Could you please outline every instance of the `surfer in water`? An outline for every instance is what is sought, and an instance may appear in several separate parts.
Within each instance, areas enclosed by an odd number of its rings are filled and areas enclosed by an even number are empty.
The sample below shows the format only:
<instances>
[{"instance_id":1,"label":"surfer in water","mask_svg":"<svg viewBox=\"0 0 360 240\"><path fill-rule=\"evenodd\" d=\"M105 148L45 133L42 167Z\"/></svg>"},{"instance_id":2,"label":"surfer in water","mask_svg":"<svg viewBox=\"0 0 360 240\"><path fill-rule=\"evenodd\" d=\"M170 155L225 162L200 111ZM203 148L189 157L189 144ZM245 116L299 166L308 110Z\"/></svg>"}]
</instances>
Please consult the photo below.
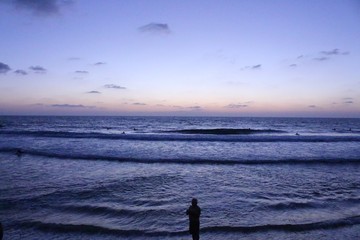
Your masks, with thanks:
<instances>
[{"instance_id":1,"label":"surfer in water","mask_svg":"<svg viewBox=\"0 0 360 240\"><path fill-rule=\"evenodd\" d=\"M192 239L195 240L199 240L200 222L199 217L200 219L201 210L199 206L197 204L197 199L195 198L192 199L192 204L188 209L186 212L186 213L189 217L189 231L192 236Z\"/></svg>"}]
</instances>

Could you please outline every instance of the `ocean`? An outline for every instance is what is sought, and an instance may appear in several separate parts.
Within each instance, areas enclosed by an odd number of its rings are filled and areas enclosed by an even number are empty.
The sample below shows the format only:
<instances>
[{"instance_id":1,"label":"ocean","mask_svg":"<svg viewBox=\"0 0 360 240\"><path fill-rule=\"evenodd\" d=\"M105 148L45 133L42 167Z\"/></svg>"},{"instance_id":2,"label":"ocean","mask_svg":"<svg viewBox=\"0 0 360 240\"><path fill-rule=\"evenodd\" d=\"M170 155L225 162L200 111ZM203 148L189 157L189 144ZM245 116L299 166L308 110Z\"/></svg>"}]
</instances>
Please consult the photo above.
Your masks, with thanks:
<instances>
[{"instance_id":1,"label":"ocean","mask_svg":"<svg viewBox=\"0 0 360 240\"><path fill-rule=\"evenodd\" d=\"M194 196L202 210L200 239L360 239L360 119L308 118L159 117L90 117L0 116L0 220L4 229L4 239L176 239L191 239L188 230L188 219L185 213Z\"/></svg>"}]
</instances>

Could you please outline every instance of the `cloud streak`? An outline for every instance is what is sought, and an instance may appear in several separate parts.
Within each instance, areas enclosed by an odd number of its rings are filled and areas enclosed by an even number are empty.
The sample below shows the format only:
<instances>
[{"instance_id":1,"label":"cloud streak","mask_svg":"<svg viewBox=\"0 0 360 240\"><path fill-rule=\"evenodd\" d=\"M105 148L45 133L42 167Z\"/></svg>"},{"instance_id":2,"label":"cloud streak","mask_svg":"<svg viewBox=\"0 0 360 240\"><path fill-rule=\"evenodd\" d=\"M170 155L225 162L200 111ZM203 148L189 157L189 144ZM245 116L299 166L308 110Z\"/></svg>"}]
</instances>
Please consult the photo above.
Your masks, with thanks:
<instances>
[{"instance_id":1,"label":"cloud streak","mask_svg":"<svg viewBox=\"0 0 360 240\"><path fill-rule=\"evenodd\" d=\"M230 104L226 106L225 107L225 108L229 108L234 109L244 108L248 107L248 104Z\"/></svg>"},{"instance_id":2,"label":"cloud streak","mask_svg":"<svg viewBox=\"0 0 360 240\"><path fill-rule=\"evenodd\" d=\"M107 64L104 62L97 62L93 64L96 66L99 66Z\"/></svg>"},{"instance_id":3,"label":"cloud streak","mask_svg":"<svg viewBox=\"0 0 360 240\"><path fill-rule=\"evenodd\" d=\"M90 91L85 93L92 94L101 94L101 92L97 91Z\"/></svg>"},{"instance_id":4,"label":"cloud streak","mask_svg":"<svg viewBox=\"0 0 360 240\"><path fill-rule=\"evenodd\" d=\"M67 5L68 5L74 1L70 0L14 0L12 1L8 1L9 4L11 4L17 9L27 10L30 11L36 15L43 15L47 16L52 15L59 14L61 9Z\"/></svg>"},{"instance_id":5,"label":"cloud streak","mask_svg":"<svg viewBox=\"0 0 360 240\"><path fill-rule=\"evenodd\" d=\"M19 69L13 72L16 74L19 75L27 75L28 73L24 70Z\"/></svg>"},{"instance_id":6,"label":"cloud streak","mask_svg":"<svg viewBox=\"0 0 360 240\"><path fill-rule=\"evenodd\" d=\"M142 106L148 105L147 104L139 102L136 102L131 105Z\"/></svg>"},{"instance_id":7,"label":"cloud streak","mask_svg":"<svg viewBox=\"0 0 360 240\"><path fill-rule=\"evenodd\" d=\"M317 58L313 58L313 60L318 61L325 61L330 59L327 57L315 57Z\"/></svg>"},{"instance_id":8,"label":"cloud streak","mask_svg":"<svg viewBox=\"0 0 360 240\"><path fill-rule=\"evenodd\" d=\"M143 33L147 33L164 34L169 34L171 32L169 27L168 24L160 23L152 23L145 25L138 28L139 31Z\"/></svg>"},{"instance_id":9,"label":"cloud streak","mask_svg":"<svg viewBox=\"0 0 360 240\"><path fill-rule=\"evenodd\" d=\"M47 71L44 67L38 66L30 66L29 69L32 70L37 73L45 73Z\"/></svg>"},{"instance_id":10,"label":"cloud streak","mask_svg":"<svg viewBox=\"0 0 360 240\"><path fill-rule=\"evenodd\" d=\"M338 49L335 49L327 51L322 51L320 52L321 54L329 56L334 55L347 55L350 53L348 52L343 52Z\"/></svg>"},{"instance_id":11,"label":"cloud streak","mask_svg":"<svg viewBox=\"0 0 360 240\"><path fill-rule=\"evenodd\" d=\"M0 63L0 74L2 74L6 73L12 69L6 64L1 62Z\"/></svg>"},{"instance_id":12,"label":"cloud streak","mask_svg":"<svg viewBox=\"0 0 360 240\"><path fill-rule=\"evenodd\" d=\"M108 84L104 85L105 88L112 89L125 89L127 88L118 85L112 84Z\"/></svg>"},{"instance_id":13,"label":"cloud streak","mask_svg":"<svg viewBox=\"0 0 360 240\"><path fill-rule=\"evenodd\" d=\"M78 70L74 72L77 74L88 74L89 72L88 71Z\"/></svg>"},{"instance_id":14,"label":"cloud streak","mask_svg":"<svg viewBox=\"0 0 360 240\"><path fill-rule=\"evenodd\" d=\"M243 70L257 70L261 69L262 65L263 64L255 64L257 65L246 66L241 69Z\"/></svg>"},{"instance_id":15,"label":"cloud streak","mask_svg":"<svg viewBox=\"0 0 360 240\"><path fill-rule=\"evenodd\" d=\"M51 107L62 108L96 108L93 106L87 106L80 104L54 104L50 105Z\"/></svg>"}]
</instances>

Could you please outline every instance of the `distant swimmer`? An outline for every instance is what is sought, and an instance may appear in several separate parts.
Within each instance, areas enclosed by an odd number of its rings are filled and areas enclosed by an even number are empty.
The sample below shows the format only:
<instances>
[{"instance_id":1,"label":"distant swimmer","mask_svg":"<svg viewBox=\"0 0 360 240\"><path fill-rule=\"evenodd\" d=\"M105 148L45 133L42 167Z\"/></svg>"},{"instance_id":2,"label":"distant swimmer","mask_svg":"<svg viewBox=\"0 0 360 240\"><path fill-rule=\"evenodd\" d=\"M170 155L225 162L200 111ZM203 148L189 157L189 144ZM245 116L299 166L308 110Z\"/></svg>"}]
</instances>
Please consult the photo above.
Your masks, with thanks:
<instances>
[{"instance_id":1,"label":"distant swimmer","mask_svg":"<svg viewBox=\"0 0 360 240\"><path fill-rule=\"evenodd\" d=\"M24 152L20 149L17 149L16 154L19 158Z\"/></svg>"},{"instance_id":2,"label":"distant swimmer","mask_svg":"<svg viewBox=\"0 0 360 240\"><path fill-rule=\"evenodd\" d=\"M123 134L125 134L124 130L122 133Z\"/></svg>"},{"instance_id":3,"label":"distant swimmer","mask_svg":"<svg viewBox=\"0 0 360 240\"><path fill-rule=\"evenodd\" d=\"M301 134L297 133L294 135L298 136Z\"/></svg>"}]
</instances>

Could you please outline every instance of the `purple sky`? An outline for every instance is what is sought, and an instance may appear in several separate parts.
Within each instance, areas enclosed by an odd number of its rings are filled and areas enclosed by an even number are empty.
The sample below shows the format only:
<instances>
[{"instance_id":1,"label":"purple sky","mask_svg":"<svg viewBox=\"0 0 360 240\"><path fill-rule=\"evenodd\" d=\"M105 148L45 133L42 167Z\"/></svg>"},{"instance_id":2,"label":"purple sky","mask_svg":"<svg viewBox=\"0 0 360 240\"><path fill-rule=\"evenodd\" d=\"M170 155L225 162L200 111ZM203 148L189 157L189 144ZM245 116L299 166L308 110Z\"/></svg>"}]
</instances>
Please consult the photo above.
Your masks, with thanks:
<instances>
[{"instance_id":1,"label":"purple sky","mask_svg":"<svg viewBox=\"0 0 360 240\"><path fill-rule=\"evenodd\" d=\"M275 116L360 117L360 0L318 0L314 1L262 0L194 0L133 0L129 1L109 0L41 0L0 0L0 27L1 31L0 70L0 114L101 115L179 115L210 116Z\"/></svg>"}]
</instances>

